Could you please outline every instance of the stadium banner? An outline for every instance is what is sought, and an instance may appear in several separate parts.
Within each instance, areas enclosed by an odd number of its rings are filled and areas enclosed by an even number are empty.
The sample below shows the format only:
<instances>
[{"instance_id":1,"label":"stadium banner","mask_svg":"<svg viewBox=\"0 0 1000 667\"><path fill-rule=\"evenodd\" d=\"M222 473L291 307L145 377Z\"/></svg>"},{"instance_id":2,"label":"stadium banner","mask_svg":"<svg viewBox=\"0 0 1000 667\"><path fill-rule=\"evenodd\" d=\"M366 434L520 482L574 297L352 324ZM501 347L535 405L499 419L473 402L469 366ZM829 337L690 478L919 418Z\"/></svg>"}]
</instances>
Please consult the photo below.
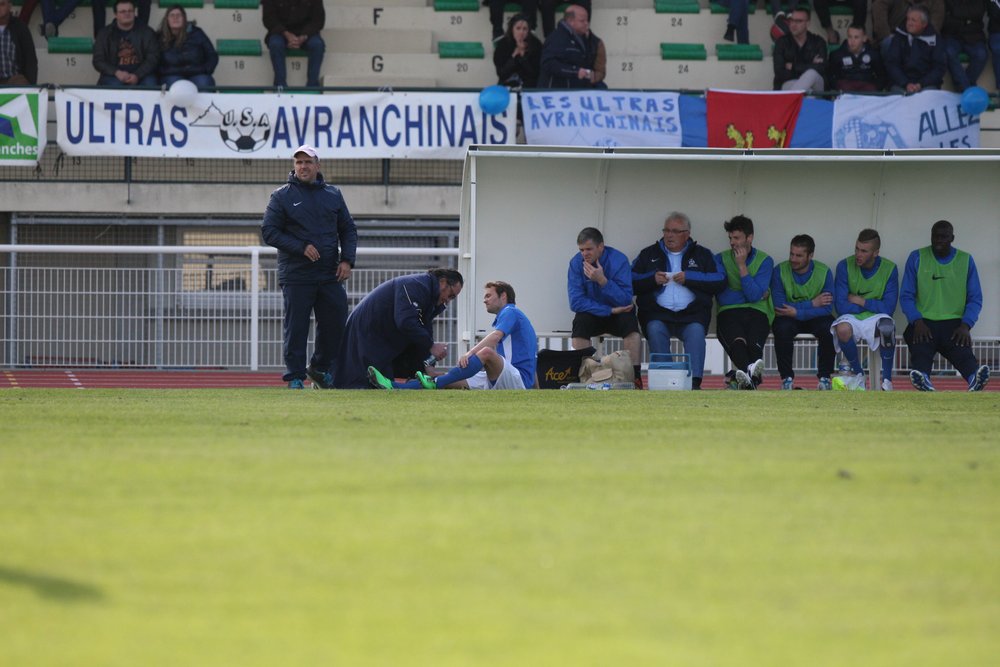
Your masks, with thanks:
<instances>
[{"instance_id":1,"label":"stadium banner","mask_svg":"<svg viewBox=\"0 0 1000 667\"><path fill-rule=\"evenodd\" d=\"M802 92L753 92L718 90L710 89L707 93L707 147L747 149L782 148L789 147L793 136L804 96Z\"/></svg>"},{"instance_id":2,"label":"stadium banner","mask_svg":"<svg viewBox=\"0 0 1000 667\"><path fill-rule=\"evenodd\" d=\"M420 159L463 159L469 144L515 144L516 98L512 97L505 111L491 117L480 109L477 93L391 92L336 94L194 94L183 98L168 91L131 91L124 93L119 89L63 89L56 90L58 145L70 156L106 156L263 159L290 158L293 150L304 143L314 145L323 159L399 158Z\"/></svg>"},{"instance_id":3,"label":"stadium banner","mask_svg":"<svg viewBox=\"0 0 1000 667\"><path fill-rule=\"evenodd\" d=\"M837 99L834 105L833 134L833 148L866 149L978 148L980 144L980 120L978 116L970 116L961 109L961 94L930 90L913 95L875 96L843 95Z\"/></svg>"},{"instance_id":4,"label":"stadium banner","mask_svg":"<svg viewBox=\"0 0 1000 667\"><path fill-rule=\"evenodd\" d=\"M46 129L47 125L48 93L46 89L30 88L2 88L0 92L0 166L17 166L36 167L47 142Z\"/></svg>"},{"instance_id":5,"label":"stadium banner","mask_svg":"<svg viewBox=\"0 0 1000 667\"><path fill-rule=\"evenodd\" d=\"M522 93L522 107L527 144L616 147L680 147L682 143L682 130L679 93L652 93L628 91L588 90L584 91L546 91Z\"/></svg>"}]
</instances>

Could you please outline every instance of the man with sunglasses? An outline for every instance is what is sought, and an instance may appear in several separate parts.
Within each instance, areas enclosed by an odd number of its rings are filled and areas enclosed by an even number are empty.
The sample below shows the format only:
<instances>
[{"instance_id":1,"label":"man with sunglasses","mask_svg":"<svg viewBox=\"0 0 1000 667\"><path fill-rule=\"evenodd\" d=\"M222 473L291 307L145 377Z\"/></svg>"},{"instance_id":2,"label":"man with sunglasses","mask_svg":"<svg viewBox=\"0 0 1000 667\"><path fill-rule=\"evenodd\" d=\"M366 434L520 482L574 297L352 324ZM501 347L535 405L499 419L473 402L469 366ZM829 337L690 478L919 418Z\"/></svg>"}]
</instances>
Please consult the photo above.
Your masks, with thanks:
<instances>
[{"instance_id":1,"label":"man with sunglasses","mask_svg":"<svg viewBox=\"0 0 1000 667\"><path fill-rule=\"evenodd\" d=\"M424 360L442 360L448 352L444 343L434 341L432 322L462 291L464 280L460 272L447 268L434 268L425 273L400 276L380 284L356 306L348 318L344 339L334 371L334 387L345 389L370 388L368 367L372 367L386 377L392 377L397 359L414 351Z\"/></svg>"}]
</instances>

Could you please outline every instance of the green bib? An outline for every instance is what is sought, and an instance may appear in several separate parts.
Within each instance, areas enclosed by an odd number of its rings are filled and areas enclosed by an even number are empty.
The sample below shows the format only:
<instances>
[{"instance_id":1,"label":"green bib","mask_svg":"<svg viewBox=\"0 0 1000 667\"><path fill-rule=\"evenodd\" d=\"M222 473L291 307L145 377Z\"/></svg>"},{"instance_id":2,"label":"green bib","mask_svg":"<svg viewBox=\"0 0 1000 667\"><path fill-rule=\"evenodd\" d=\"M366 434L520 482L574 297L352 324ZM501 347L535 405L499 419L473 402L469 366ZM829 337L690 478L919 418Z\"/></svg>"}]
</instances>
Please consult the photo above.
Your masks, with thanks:
<instances>
[{"instance_id":1,"label":"green bib","mask_svg":"<svg viewBox=\"0 0 1000 667\"><path fill-rule=\"evenodd\" d=\"M728 286L735 291L743 291L738 268L733 257L732 249L721 252L724 267L726 271ZM773 323L774 317L774 310L769 289L766 298L752 303L725 305L719 307L718 312L739 308L753 308L765 314L769 323ZM749 276L755 276L764 260L768 258L767 254L757 249L753 261L747 265Z\"/></svg>"},{"instance_id":2,"label":"green bib","mask_svg":"<svg viewBox=\"0 0 1000 667\"><path fill-rule=\"evenodd\" d=\"M880 258L879 268L871 278L864 277L853 256L846 258L848 274L848 291L866 299L882 299L891 274L895 266L893 262L884 258ZM869 311L864 311L854 316L861 321L877 314Z\"/></svg>"},{"instance_id":3,"label":"green bib","mask_svg":"<svg viewBox=\"0 0 1000 667\"><path fill-rule=\"evenodd\" d=\"M955 257L947 264L940 263L934 255L931 247L920 248L917 272L917 308L925 319L933 321L960 319L965 311L967 295L967 284L970 254L957 249Z\"/></svg>"},{"instance_id":4,"label":"green bib","mask_svg":"<svg viewBox=\"0 0 1000 667\"><path fill-rule=\"evenodd\" d=\"M814 260L812 274L805 284L799 284L794 279L794 273L788 261L781 262L778 267L781 281L787 298L790 303L811 300L820 294L830 269L824 264Z\"/></svg>"}]
</instances>

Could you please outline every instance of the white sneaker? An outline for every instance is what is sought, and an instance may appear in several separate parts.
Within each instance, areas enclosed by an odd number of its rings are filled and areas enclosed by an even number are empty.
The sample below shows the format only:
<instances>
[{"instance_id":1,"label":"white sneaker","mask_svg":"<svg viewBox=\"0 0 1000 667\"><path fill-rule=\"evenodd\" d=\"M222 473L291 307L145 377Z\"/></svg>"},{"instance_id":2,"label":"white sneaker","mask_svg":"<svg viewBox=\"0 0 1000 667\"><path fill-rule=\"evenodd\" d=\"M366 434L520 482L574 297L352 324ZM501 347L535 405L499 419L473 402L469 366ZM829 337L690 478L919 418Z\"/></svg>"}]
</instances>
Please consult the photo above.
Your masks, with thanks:
<instances>
[{"instance_id":1,"label":"white sneaker","mask_svg":"<svg viewBox=\"0 0 1000 667\"><path fill-rule=\"evenodd\" d=\"M884 379L881 384L881 391L893 391L893 385L890 379Z\"/></svg>"},{"instance_id":2,"label":"white sneaker","mask_svg":"<svg viewBox=\"0 0 1000 667\"><path fill-rule=\"evenodd\" d=\"M865 372L862 372L855 375L847 377L844 382L847 389L853 391L864 391L867 389Z\"/></svg>"},{"instance_id":3,"label":"white sneaker","mask_svg":"<svg viewBox=\"0 0 1000 667\"><path fill-rule=\"evenodd\" d=\"M744 371L737 370L735 373L735 378L737 385L737 389L744 390L752 390L756 388L750 376Z\"/></svg>"},{"instance_id":4,"label":"white sneaker","mask_svg":"<svg viewBox=\"0 0 1000 667\"><path fill-rule=\"evenodd\" d=\"M764 368L764 363L762 359L758 359L748 366L747 373L753 382L755 387L762 383Z\"/></svg>"}]
</instances>

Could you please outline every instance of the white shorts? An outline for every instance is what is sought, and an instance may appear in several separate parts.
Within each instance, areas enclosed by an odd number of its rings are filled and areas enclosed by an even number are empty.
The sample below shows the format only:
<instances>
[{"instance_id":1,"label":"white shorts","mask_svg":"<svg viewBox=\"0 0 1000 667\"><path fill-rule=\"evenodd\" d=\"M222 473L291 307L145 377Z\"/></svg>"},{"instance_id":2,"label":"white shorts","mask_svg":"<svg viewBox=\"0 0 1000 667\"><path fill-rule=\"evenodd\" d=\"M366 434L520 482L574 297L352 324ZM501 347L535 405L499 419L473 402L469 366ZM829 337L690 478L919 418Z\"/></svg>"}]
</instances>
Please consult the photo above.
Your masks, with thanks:
<instances>
[{"instance_id":1,"label":"white shorts","mask_svg":"<svg viewBox=\"0 0 1000 667\"><path fill-rule=\"evenodd\" d=\"M841 323L847 323L851 325L855 342L865 341L871 351L880 348L880 338L877 332L877 323L883 319L893 320L891 316L883 314L874 315L865 319L858 319L855 315L847 314L837 318L831 325L831 331L836 352L841 352L840 342L836 332L837 325Z\"/></svg>"},{"instance_id":2,"label":"white shorts","mask_svg":"<svg viewBox=\"0 0 1000 667\"><path fill-rule=\"evenodd\" d=\"M489 389L500 390L525 390L522 377L516 368L504 357L500 357L504 364L503 369L495 382L490 382L485 369L481 370L475 375L466 380L470 389L481 389L485 390Z\"/></svg>"}]
</instances>

